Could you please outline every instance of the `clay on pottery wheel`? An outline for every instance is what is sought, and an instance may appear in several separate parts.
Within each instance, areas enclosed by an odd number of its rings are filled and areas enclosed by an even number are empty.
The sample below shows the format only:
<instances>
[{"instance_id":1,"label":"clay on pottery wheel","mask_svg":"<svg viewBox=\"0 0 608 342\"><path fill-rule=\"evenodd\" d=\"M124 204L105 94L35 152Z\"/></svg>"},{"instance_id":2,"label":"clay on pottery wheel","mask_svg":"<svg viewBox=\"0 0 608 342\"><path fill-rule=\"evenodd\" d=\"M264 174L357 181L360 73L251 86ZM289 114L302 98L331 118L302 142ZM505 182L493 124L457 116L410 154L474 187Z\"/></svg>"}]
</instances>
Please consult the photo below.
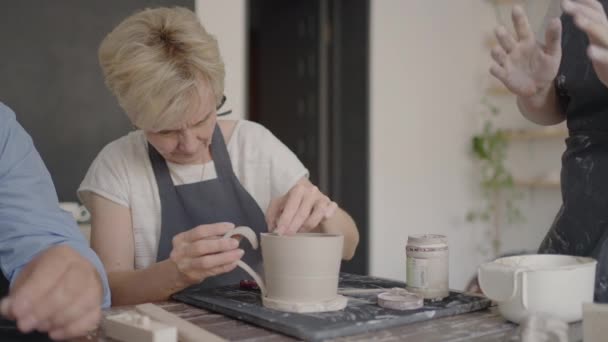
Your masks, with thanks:
<instances>
[{"instance_id":1,"label":"clay on pottery wheel","mask_svg":"<svg viewBox=\"0 0 608 342\"><path fill-rule=\"evenodd\" d=\"M337 291L343 244L343 235L315 233L301 233L289 236L279 235L272 233L261 233L261 242L265 279L261 278L256 272L243 262L239 260L238 265L253 277L262 291L262 302L265 307L288 312L313 312L334 311L343 309L347 303L346 297L338 295ZM236 235L241 235L249 240L254 249L258 246L255 233L249 227L239 227L223 236L227 238Z\"/></svg>"}]
</instances>

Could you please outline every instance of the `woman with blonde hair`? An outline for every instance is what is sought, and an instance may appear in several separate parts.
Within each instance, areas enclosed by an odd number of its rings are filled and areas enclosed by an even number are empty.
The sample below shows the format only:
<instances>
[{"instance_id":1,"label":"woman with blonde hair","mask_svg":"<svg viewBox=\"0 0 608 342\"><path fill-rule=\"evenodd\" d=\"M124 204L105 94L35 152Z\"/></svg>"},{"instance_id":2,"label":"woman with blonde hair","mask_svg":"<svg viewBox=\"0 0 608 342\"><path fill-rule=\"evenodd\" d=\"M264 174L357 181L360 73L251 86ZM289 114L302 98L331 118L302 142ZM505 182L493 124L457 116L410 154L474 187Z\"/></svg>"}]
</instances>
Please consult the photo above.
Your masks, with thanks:
<instances>
[{"instance_id":1,"label":"woman with blonde hair","mask_svg":"<svg viewBox=\"0 0 608 342\"><path fill-rule=\"evenodd\" d=\"M345 238L343 259L351 259L359 240L356 225L350 217L308 180L308 171L291 151L261 125L244 120L217 120L217 110L224 97L224 67L215 38L206 32L194 13L184 8L145 9L127 18L105 37L99 49L99 59L108 86L137 130L107 145L95 159L79 189L79 196L92 213L91 243L107 269L114 306L167 299L173 293L192 285L211 287L235 283L250 277L235 265L242 258L259 271L261 255L244 242L240 249L235 239L218 239L235 226L246 225L258 232L273 231L280 234L313 231L343 234Z\"/></svg>"}]
</instances>

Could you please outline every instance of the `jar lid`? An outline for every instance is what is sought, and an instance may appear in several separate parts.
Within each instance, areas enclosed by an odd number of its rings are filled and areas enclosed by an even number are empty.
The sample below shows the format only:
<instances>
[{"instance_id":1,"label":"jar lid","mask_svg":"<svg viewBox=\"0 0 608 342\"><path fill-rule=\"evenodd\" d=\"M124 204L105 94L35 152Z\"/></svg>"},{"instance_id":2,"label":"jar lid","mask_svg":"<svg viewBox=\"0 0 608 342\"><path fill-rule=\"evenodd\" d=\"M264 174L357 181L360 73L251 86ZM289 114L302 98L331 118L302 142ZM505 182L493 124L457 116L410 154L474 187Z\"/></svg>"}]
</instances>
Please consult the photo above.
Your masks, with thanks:
<instances>
[{"instance_id":1,"label":"jar lid","mask_svg":"<svg viewBox=\"0 0 608 342\"><path fill-rule=\"evenodd\" d=\"M397 310L412 310L417 309L423 307L424 303L423 297L417 294L413 293L401 288L394 288L386 292L380 293L377 297L378 305L382 307Z\"/></svg>"},{"instance_id":2,"label":"jar lid","mask_svg":"<svg viewBox=\"0 0 608 342\"><path fill-rule=\"evenodd\" d=\"M447 244L447 238L445 235L431 234L421 234L419 235L412 235L408 236L408 243L421 244L438 244L442 243Z\"/></svg>"}]
</instances>

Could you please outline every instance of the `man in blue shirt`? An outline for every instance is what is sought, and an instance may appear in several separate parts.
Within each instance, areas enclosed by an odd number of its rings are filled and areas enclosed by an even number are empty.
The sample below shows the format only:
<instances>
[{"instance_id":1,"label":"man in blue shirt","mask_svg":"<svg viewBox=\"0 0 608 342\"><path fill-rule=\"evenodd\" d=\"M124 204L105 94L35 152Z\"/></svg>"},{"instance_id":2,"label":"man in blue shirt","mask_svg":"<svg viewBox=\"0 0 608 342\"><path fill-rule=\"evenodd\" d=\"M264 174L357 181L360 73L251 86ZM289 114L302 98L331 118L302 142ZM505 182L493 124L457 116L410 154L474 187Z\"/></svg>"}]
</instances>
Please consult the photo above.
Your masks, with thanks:
<instances>
[{"instance_id":1,"label":"man in blue shirt","mask_svg":"<svg viewBox=\"0 0 608 342\"><path fill-rule=\"evenodd\" d=\"M51 178L30 137L17 121L14 112L0 102L0 270L0 296L7 296L0 302L0 311L3 316L15 320L19 329L23 332L37 331L48 332L52 339L63 339L82 335L96 327L101 317L101 308L110 306L110 294L106 276L100 261L87 242L70 215L59 208L57 196ZM7 287L10 282L10 293Z\"/></svg>"}]
</instances>

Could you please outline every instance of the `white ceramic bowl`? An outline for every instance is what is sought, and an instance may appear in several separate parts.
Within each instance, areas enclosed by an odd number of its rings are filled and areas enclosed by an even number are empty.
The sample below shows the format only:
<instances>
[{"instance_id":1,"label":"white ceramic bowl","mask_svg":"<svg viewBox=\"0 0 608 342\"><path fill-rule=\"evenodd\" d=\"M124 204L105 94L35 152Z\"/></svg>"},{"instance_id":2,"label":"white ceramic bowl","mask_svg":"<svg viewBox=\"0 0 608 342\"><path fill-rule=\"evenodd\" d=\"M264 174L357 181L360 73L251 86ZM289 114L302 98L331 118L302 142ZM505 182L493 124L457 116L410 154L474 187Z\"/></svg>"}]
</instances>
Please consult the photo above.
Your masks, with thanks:
<instances>
[{"instance_id":1,"label":"white ceramic bowl","mask_svg":"<svg viewBox=\"0 0 608 342\"><path fill-rule=\"evenodd\" d=\"M582 304L586 302L593 302L596 267L597 262L591 258L560 255L538 254L507 257L483 264L478 268L478 280L483 293L489 298L497 302L499 311L505 318L513 322L518 323L525 319L528 315L537 313L549 315L567 322L578 321L582 319Z\"/></svg>"}]
</instances>

